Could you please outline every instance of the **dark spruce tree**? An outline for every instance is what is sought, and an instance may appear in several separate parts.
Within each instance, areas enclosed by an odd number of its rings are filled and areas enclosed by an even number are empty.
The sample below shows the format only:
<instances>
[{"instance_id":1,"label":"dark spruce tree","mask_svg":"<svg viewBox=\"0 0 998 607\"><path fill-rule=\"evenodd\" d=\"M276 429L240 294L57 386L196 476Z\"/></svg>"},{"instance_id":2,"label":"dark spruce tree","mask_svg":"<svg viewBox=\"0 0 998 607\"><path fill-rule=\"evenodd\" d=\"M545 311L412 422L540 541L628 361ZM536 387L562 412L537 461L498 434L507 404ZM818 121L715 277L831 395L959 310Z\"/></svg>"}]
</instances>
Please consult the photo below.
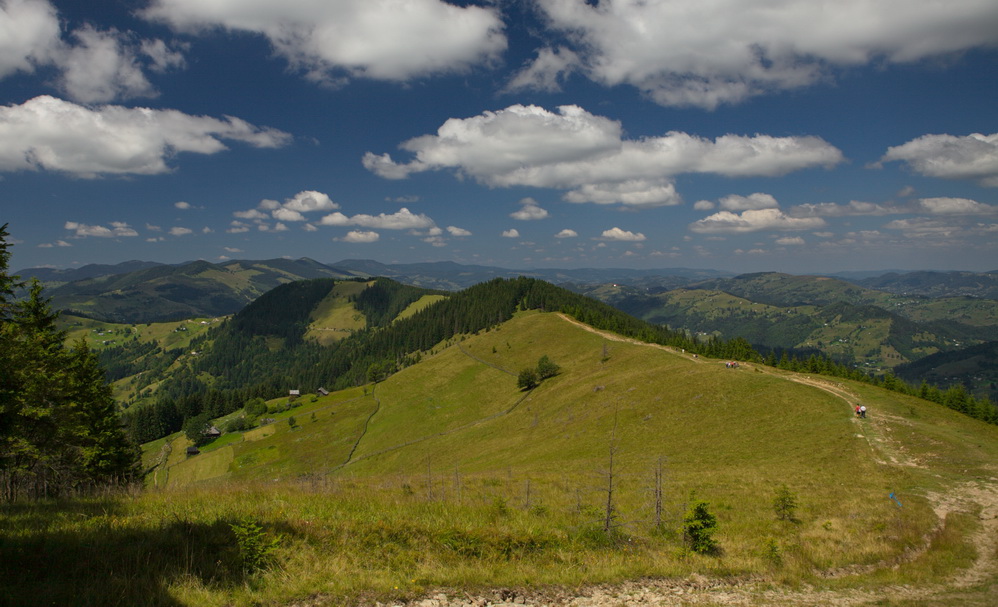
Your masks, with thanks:
<instances>
[{"instance_id":1,"label":"dark spruce tree","mask_svg":"<svg viewBox=\"0 0 998 607\"><path fill-rule=\"evenodd\" d=\"M6 224L0 228L0 498L7 501L23 498L53 497L137 480L139 472L139 450L124 435L104 372L95 356L82 340L69 349L65 345L65 333L56 328L57 314L53 312L37 281L33 282L24 301L13 301L13 290L20 285L18 277L8 274L9 251Z\"/></svg>"}]
</instances>

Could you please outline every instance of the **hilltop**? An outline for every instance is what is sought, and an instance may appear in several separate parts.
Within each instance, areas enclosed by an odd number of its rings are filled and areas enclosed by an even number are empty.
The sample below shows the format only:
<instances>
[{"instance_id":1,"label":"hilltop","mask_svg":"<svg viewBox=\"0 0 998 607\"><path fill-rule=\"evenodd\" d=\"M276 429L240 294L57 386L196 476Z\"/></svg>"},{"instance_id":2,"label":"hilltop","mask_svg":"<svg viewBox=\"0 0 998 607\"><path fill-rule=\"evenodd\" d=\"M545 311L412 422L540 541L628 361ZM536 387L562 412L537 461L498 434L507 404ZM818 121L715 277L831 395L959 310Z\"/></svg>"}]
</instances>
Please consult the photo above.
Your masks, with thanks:
<instances>
[{"instance_id":1,"label":"hilltop","mask_svg":"<svg viewBox=\"0 0 998 607\"><path fill-rule=\"evenodd\" d=\"M324 277L341 279L387 277L404 284L437 291L454 292L498 278L532 277L593 297L647 321L682 331L725 339L744 338L761 351L789 352L803 357L815 352L879 376L938 353L956 353L998 339L997 272L916 272L842 273L836 276L801 276L770 272L732 276L722 272L690 268L628 269L538 269L522 270L448 262L387 264L371 260L346 259L329 265L305 258L297 260L233 260L215 264L202 261L173 265L134 261L114 266L87 266L78 270L25 269L20 274L38 277L51 288L55 308L105 322L134 325L233 314L267 291L286 282ZM947 382L963 384L976 395L998 399L998 392L984 375L972 373L973 363L936 368L927 363L904 368L909 381L945 377Z\"/></svg>"},{"instance_id":2,"label":"hilltop","mask_svg":"<svg viewBox=\"0 0 998 607\"><path fill-rule=\"evenodd\" d=\"M226 434L189 457L182 434L145 446L150 485L193 504L208 494L227 503L229 491L254 504L246 509L274 525L288 521L294 558L295 588L327 588L313 600L334 602L347 585L321 583L322 567L333 566L337 549L352 552L371 580L384 579L389 593L463 584L524 587L514 592L530 597L538 585L608 582L643 576L684 578L693 572L713 578L794 579L873 595L886 584L905 585L912 597L965 596L970 604L984 604L995 580L993 562L961 556L964 546L995 531L991 522L973 524L960 512L998 511L993 459L998 453L998 430L927 402L848 381L832 381L746 364L731 370L722 359L710 359L592 329L558 313L522 312L497 327L448 340L433 354L374 385L269 402L268 423L254 429ZM674 533L694 495L708 501L718 516L720 556L690 559L674 552L683 539ZM528 393L517 388L516 373L548 355L561 371ZM797 523L780 523L771 512L775 488L787 485L801 503ZM580 576L565 572L556 554L577 542L594 542L601 566L581 555L570 557ZM599 544L609 483L613 482L613 531L624 544ZM321 507L351 534L328 536L316 501L333 494L341 505ZM654 533L656 470L661 471L663 535ZM857 401L869 405L869 418L857 420L851 410ZM268 591L282 593L278 575L265 577ZM268 503L282 503L282 515L265 515ZM754 585L735 591L752 597L764 590ZM502 558L501 542L509 541L513 558ZM958 572L976 561L973 575ZM994 549L993 537L980 559Z\"/></svg>"},{"instance_id":3,"label":"hilltop","mask_svg":"<svg viewBox=\"0 0 998 607\"><path fill-rule=\"evenodd\" d=\"M2 592L16 602L97 604L119 596L118 604L278 605L434 601L443 606L465 595L501 603L515 595L535 603L570 604L578 591L618 603L637 593L656 603L667 603L675 591L717 604L729 600L814 604L830 600L875 601L886 584L913 601L959 601L985 606L996 589L994 555L998 429L937 404L851 380L794 373L753 362L744 342L701 344L569 291L529 278L494 280L457 293L434 292L383 279L322 279L282 284L228 319L143 327L141 333L114 333L111 327L80 318L74 331L106 342L125 363L142 344L171 342L178 354L147 389L156 402L134 401L126 414L132 425L168 435L144 445L147 491L139 496L81 501L73 512L52 517L32 508L1 511L5 528L21 530L6 538ZM690 518L697 511L716 523L716 547L699 553L690 547ZM546 361L557 370L526 387L520 378ZM857 402L869 408L866 420L852 414ZM788 510L774 507L778 496L789 496ZM167 428L172 414L185 429ZM150 352L135 361L162 359Z\"/></svg>"}]
</instances>

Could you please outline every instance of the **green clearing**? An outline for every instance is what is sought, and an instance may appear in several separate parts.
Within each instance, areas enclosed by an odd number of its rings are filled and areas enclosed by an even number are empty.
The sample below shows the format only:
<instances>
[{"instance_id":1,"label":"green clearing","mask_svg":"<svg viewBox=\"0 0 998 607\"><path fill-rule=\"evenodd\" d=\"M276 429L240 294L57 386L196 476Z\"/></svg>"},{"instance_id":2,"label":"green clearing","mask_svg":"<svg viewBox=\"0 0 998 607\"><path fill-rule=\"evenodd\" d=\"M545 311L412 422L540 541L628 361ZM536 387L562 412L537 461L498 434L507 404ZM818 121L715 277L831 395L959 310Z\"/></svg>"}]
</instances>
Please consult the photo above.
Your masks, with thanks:
<instances>
[{"instance_id":1,"label":"green clearing","mask_svg":"<svg viewBox=\"0 0 998 607\"><path fill-rule=\"evenodd\" d=\"M751 364L728 370L723 362L597 335L554 314L521 313L500 327L440 345L420 362L378 384L315 397L305 395L290 410L264 415L274 422L246 432L226 436L189 458L182 434L146 445L144 464L155 468L142 495L0 509L0 545L24 561L0 581L0 594L32 604L91 604L242 605L334 604L415 599L438 587L467 589L603 583L646 577L682 579L694 573L721 578L751 576L783 588L809 587L862 592L891 585L938 585L974 560L970 537L982 527L970 508L938 520L932 500L997 477L998 429L934 404L854 382L801 376ZM230 525L249 518L279 541L272 566L250 576L242 573ZM682 551L681 516L694 497L707 501L718 520L719 555L705 556ZM516 374L547 354L562 370L529 393L518 390ZM785 483L798 500L797 522L778 521L772 507L775 490ZM654 475L659 466L664 476L660 527L655 528ZM610 535L604 532L607 492L612 479L615 509ZM851 406L866 403L870 418L855 419ZM21 571L41 571L41 578L27 580ZM892 492L905 504L901 509L887 496ZM857 567L852 575L828 574Z\"/></svg>"},{"instance_id":2,"label":"green clearing","mask_svg":"<svg viewBox=\"0 0 998 607\"><path fill-rule=\"evenodd\" d=\"M366 320L363 314L355 308L350 298L357 295L373 283L346 281L336 283L329 293L318 305L312 315L312 320L305 338L314 340L323 345L329 345L350 336L353 332L366 328Z\"/></svg>"},{"instance_id":3,"label":"green clearing","mask_svg":"<svg viewBox=\"0 0 998 607\"><path fill-rule=\"evenodd\" d=\"M396 320L404 319L413 315L431 305L446 298L444 295L424 295L416 301L409 305L401 312L399 314Z\"/></svg>"},{"instance_id":4,"label":"green clearing","mask_svg":"<svg viewBox=\"0 0 998 607\"><path fill-rule=\"evenodd\" d=\"M110 323L63 313L59 320L60 327L67 332L67 341L71 342L83 337L92 349L97 350L122 345L129 341L154 342L164 349L188 348L192 340L220 322L222 318L194 318L178 321L155 323L130 324Z\"/></svg>"}]
</instances>

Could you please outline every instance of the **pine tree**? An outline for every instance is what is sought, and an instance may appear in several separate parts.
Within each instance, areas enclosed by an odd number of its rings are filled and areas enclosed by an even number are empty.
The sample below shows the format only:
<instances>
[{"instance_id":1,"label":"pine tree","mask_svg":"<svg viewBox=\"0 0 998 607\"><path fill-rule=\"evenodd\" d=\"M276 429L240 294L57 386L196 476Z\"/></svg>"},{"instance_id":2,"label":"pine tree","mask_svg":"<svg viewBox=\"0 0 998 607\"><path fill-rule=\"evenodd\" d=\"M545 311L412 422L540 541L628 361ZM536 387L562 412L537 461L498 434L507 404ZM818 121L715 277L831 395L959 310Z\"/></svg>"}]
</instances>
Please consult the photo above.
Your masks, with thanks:
<instances>
[{"instance_id":1,"label":"pine tree","mask_svg":"<svg viewBox=\"0 0 998 607\"><path fill-rule=\"evenodd\" d=\"M65 347L65 333L57 328L58 313L52 310L40 284L33 280L25 301L13 302L13 289L20 285L18 277L7 275L8 252L6 224L0 228L0 494L7 501L22 497L49 497L112 482L128 482L137 478L139 457L138 449L125 438L104 373L95 356L81 340L72 350Z\"/></svg>"}]
</instances>

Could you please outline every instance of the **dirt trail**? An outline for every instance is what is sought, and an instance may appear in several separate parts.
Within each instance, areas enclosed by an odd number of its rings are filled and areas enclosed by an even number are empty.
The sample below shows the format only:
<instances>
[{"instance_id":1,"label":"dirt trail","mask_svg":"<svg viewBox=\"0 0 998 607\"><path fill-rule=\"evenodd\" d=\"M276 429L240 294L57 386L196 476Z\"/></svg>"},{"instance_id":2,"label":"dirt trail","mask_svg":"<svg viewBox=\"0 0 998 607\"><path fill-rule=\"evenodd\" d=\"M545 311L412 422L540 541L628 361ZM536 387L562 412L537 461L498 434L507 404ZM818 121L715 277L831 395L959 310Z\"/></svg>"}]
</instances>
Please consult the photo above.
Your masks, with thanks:
<instances>
[{"instance_id":1,"label":"dirt trail","mask_svg":"<svg viewBox=\"0 0 998 607\"><path fill-rule=\"evenodd\" d=\"M978 554L973 564L940 584L884 586L874 589L823 590L811 587L787 588L765 576L742 578L708 578L694 573L684 579L647 579L574 588L515 589L501 588L472 594L454 589L442 589L410 602L388 604L392 607L570 607L619 607L626 606L685 607L692 606L853 607L883 605L888 598L892 603L911 602L927 605L951 605L992 607L998 603L998 598L979 586L991 582L991 591L998 591L995 584L998 567L998 483L991 481L969 482L948 489L946 494L927 494L939 521L939 529L951 512L976 513L982 525L970 538ZM790 376L781 373L781 377L822 390L843 400L843 413L851 417L881 463L886 465L920 467L886 431L891 424L906 423L903 419L881 414L862 420L856 419L852 412L858 396L832 378L817 378L804 375ZM667 351L699 364L714 363L670 347L642 342L593 328L563 314L559 314L565 321L612 341L628 343ZM927 536L925 545L902 556L900 560L827 572L824 577L833 578L868 573L916 558L927 550L931 538ZM325 604L318 598L294 604L294 607L311 607ZM780 373L764 366L744 365L748 368L772 374ZM380 602L376 607L389 607Z\"/></svg>"},{"instance_id":2,"label":"dirt trail","mask_svg":"<svg viewBox=\"0 0 998 607\"><path fill-rule=\"evenodd\" d=\"M989 606L998 604L998 599L984 590L966 592L972 588L994 581L998 565L998 483L991 481L969 482L949 489L946 494L927 494L942 527L948 513L957 512L978 513L981 524L971 539L978 553L974 563L941 584L881 587L874 590L821 590L807 587L795 589L780 588L773 580L760 577L744 579L711 579L695 574L684 579L638 580L619 584L533 590L498 589L473 595L463 592L441 591L407 604L416 607L542 607L690 606L703 605L757 606L820 606L847 607L884 604L884 600L922 602L935 605L952 604ZM921 467L920 463L907 456L902 446L890 438L889 425L906 421L881 414L861 421L852 415L858 396L833 379L797 375L784 378L820 389L841 399L848 413L884 465ZM565 321L612 341L623 342L669 351L696 363L710 364L705 360L666 346L645 343L593 328L559 313ZM829 573L828 578L867 573L882 567L898 566L895 562ZM903 560L915 559L928 548L930 538L926 538L926 546L902 556ZM765 373L777 373L765 367L748 365Z\"/></svg>"}]
</instances>

